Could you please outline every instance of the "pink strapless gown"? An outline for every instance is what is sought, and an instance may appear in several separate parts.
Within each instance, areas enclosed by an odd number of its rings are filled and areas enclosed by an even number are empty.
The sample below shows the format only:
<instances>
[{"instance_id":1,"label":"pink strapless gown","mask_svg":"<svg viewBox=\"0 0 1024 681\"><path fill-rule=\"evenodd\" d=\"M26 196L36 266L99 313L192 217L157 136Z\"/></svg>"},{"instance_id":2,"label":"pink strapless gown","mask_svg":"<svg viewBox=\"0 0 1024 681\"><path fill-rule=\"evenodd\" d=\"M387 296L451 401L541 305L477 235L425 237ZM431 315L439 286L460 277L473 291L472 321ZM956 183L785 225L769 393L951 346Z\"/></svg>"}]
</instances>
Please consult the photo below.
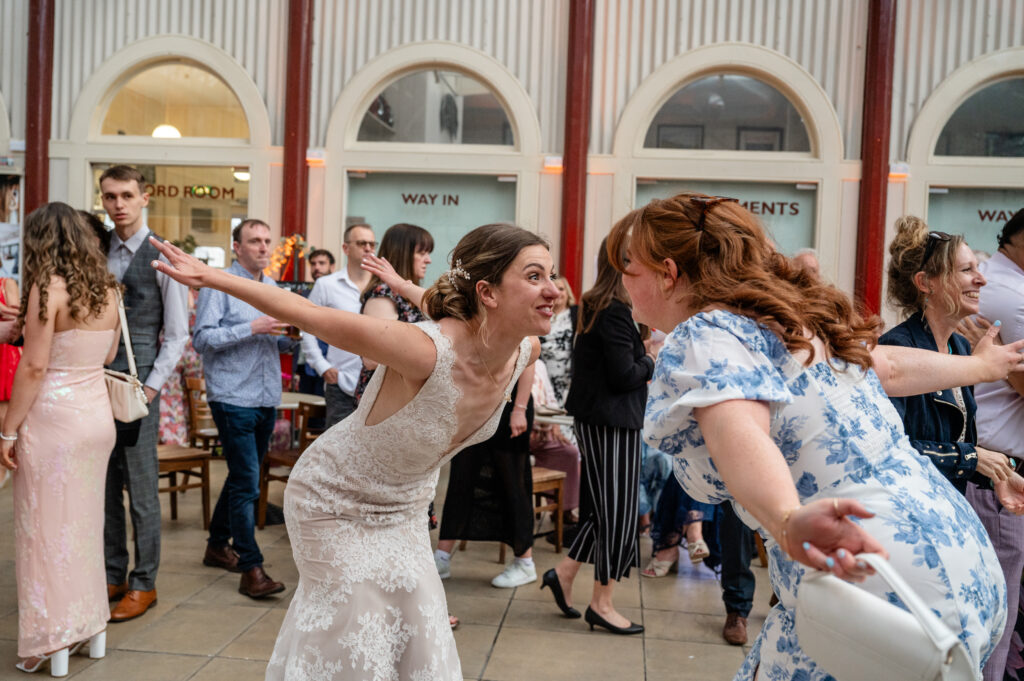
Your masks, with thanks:
<instances>
[{"instance_id":1,"label":"pink strapless gown","mask_svg":"<svg viewBox=\"0 0 1024 681\"><path fill-rule=\"evenodd\" d=\"M37 397L20 428L15 450L18 468L13 475L13 486L19 625L18 656L29 657L59 649L104 630L109 618L103 548L104 506L106 468L115 440L114 422L103 376L103 362L114 338L114 331L68 330L54 334L48 368Z\"/></svg>"}]
</instances>

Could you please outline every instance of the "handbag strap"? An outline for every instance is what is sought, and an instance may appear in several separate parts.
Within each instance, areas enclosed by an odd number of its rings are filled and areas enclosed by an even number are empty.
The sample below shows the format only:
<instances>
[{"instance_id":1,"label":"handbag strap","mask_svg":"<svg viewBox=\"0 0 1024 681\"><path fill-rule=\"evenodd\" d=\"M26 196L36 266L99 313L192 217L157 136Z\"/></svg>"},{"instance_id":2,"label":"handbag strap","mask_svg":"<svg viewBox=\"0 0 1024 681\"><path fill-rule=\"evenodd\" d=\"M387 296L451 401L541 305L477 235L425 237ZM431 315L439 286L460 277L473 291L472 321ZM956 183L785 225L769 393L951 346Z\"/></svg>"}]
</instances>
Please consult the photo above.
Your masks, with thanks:
<instances>
[{"instance_id":1,"label":"handbag strap","mask_svg":"<svg viewBox=\"0 0 1024 681\"><path fill-rule=\"evenodd\" d=\"M125 345L127 359L129 364L130 375L137 380L138 379L137 368L132 347L131 342L123 299L119 291L118 294L118 304L122 335L123 341Z\"/></svg>"},{"instance_id":2,"label":"handbag strap","mask_svg":"<svg viewBox=\"0 0 1024 681\"><path fill-rule=\"evenodd\" d=\"M946 651L955 645L959 640L954 632L942 622L913 589L905 581L886 559L875 553L862 553L857 555L856 559L861 560L871 566L882 579L886 581L910 612L917 619L925 633L929 637L939 650Z\"/></svg>"}]
</instances>

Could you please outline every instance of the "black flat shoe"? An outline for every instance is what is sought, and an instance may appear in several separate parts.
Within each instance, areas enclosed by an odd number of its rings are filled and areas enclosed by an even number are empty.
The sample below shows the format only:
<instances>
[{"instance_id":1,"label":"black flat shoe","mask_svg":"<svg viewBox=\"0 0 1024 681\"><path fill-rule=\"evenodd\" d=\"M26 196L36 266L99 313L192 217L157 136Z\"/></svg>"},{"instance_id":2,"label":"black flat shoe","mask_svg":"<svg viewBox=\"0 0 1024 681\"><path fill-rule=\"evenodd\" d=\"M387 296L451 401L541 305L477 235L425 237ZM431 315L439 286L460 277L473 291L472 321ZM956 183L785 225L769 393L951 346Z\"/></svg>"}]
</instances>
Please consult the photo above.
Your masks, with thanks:
<instances>
[{"instance_id":1,"label":"black flat shoe","mask_svg":"<svg viewBox=\"0 0 1024 681\"><path fill-rule=\"evenodd\" d=\"M605 628L611 633L621 635L630 635L642 633L645 628L641 625L631 622L629 626L624 628L613 625L595 612L588 606L585 612L585 620L590 626L591 631L594 629L595 625Z\"/></svg>"},{"instance_id":2,"label":"black flat shoe","mask_svg":"<svg viewBox=\"0 0 1024 681\"><path fill-rule=\"evenodd\" d=\"M553 568L545 572L542 579L540 588L542 591L545 586L549 587L554 597L556 603L563 613L565 617L575 619L581 617L581 613L577 610L567 604L556 572Z\"/></svg>"}]
</instances>

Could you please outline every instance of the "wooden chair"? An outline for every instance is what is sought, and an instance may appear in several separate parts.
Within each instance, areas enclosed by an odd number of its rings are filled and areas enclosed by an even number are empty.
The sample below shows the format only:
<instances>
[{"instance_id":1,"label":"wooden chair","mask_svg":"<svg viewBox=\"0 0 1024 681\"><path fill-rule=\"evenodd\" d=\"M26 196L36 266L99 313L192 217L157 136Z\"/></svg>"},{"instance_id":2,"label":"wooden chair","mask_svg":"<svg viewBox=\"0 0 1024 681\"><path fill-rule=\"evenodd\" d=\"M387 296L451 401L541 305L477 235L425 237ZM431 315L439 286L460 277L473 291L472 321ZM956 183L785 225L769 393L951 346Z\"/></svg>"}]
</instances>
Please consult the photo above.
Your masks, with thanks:
<instances>
[{"instance_id":1,"label":"wooden chair","mask_svg":"<svg viewBox=\"0 0 1024 681\"><path fill-rule=\"evenodd\" d=\"M566 472L539 467L532 467L532 476L534 507L534 515L546 512L553 512L555 528L555 552L560 553L562 549L563 529L563 491ZM506 556L506 545L502 542L499 546L499 555L498 562L504 565ZM467 542L463 539L459 545L460 550L465 550Z\"/></svg>"},{"instance_id":2,"label":"wooden chair","mask_svg":"<svg viewBox=\"0 0 1024 681\"><path fill-rule=\"evenodd\" d=\"M323 432L310 427L310 419L325 418L326 410L325 405L317 405L306 402L300 402L298 407L296 417L299 434L297 447L285 451L267 452L262 463L260 475L260 493L257 509L257 525L259 529L265 529L269 482L276 481L287 483L291 469L308 446ZM283 467L289 469L282 473L273 473L271 469Z\"/></svg>"},{"instance_id":3,"label":"wooden chair","mask_svg":"<svg viewBox=\"0 0 1024 681\"><path fill-rule=\"evenodd\" d=\"M201 489L203 529L208 529L210 521L210 480L209 463L212 456L210 452L199 449L174 445L159 445L157 449L158 457L158 477L168 481L167 486L159 487L159 492L166 492L170 494L171 519L177 520L177 493L191 489ZM179 485L178 479L179 472L183 476Z\"/></svg>"},{"instance_id":4,"label":"wooden chair","mask_svg":"<svg viewBox=\"0 0 1024 681\"><path fill-rule=\"evenodd\" d=\"M188 438L190 446L212 451L213 446L219 443L219 434L213 419L211 411L206 399L205 379L200 378L186 377L184 394L188 413Z\"/></svg>"}]
</instances>

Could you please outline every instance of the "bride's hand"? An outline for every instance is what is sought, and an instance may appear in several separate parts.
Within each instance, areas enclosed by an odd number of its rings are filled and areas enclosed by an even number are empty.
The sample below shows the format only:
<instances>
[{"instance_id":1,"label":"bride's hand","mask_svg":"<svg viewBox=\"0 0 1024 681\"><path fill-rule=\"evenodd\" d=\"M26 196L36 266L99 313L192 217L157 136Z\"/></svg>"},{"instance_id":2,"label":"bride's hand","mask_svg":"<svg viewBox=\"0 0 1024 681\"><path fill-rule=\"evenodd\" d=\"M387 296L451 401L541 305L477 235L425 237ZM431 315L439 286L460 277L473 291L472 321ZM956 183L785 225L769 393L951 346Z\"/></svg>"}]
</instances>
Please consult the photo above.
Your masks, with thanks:
<instances>
[{"instance_id":1,"label":"bride's hand","mask_svg":"<svg viewBox=\"0 0 1024 681\"><path fill-rule=\"evenodd\" d=\"M150 236L150 243L166 257L170 264L155 259L152 264L154 268L181 283L194 288L200 288L206 285L207 279L212 269L208 266L167 241L160 241Z\"/></svg>"},{"instance_id":2,"label":"bride's hand","mask_svg":"<svg viewBox=\"0 0 1024 681\"><path fill-rule=\"evenodd\" d=\"M860 526L845 516L869 518L874 515L856 500L841 498L827 498L810 503L793 511L785 525L787 539L779 546L790 552L792 559L814 568L833 572L836 576L853 581L860 581L873 572L869 566L854 559L855 554L866 552L889 556L883 546Z\"/></svg>"}]
</instances>

